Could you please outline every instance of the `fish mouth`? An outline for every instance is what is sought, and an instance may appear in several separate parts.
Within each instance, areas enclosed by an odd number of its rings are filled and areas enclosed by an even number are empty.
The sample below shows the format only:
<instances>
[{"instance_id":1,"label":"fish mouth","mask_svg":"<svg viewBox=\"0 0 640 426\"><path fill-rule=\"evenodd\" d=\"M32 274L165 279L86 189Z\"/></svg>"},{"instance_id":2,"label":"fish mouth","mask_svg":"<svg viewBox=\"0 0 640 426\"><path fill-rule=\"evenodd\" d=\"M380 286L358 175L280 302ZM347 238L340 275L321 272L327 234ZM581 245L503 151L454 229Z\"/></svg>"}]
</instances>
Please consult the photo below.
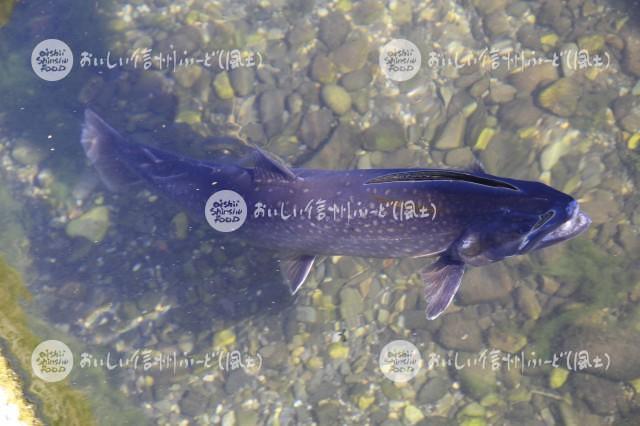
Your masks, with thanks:
<instances>
[{"instance_id":1,"label":"fish mouth","mask_svg":"<svg viewBox=\"0 0 640 426\"><path fill-rule=\"evenodd\" d=\"M535 249L539 249L564 241L571 239L585 231L586 231L592 222L591 218L586 214L576 207L571 217L566 221L540 239L534 248Z\"/></svg>"}]
</instances>

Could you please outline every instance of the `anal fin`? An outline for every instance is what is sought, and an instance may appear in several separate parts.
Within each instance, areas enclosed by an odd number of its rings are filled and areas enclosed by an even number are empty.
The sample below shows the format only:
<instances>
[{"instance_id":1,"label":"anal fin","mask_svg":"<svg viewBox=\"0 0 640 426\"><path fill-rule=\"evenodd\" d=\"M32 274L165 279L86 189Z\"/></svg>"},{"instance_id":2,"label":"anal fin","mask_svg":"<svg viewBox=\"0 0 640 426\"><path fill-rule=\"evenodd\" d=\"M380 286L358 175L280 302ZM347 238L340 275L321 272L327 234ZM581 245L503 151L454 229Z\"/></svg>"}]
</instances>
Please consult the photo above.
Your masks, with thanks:
<instances>
[{"instance_id":1,"label":"anal fin","mask_svg":"<svg viewBox=\"0 0 640 426\"><path fill-rule=\"evenodd\" d=\"M427 319L435 319L449 306L460 286L464 272L465 265L461 262L452 260L446 257L442 257L433 264L422 271L421 275L425 286L424 293L427 304L426 313Z\"/></svg>"},{"instance_id":2,"label":"anal fin","mask_svg":"<svg viewBox=\"0 0 640 426\"><path fill-rule=\"evenodd\" d=\"M285 259L280 261L282 275L289 286L291 294L293 295L297 292L308 276L316 257L311 255L301 255Z\"/></svg>"}]
</instances>

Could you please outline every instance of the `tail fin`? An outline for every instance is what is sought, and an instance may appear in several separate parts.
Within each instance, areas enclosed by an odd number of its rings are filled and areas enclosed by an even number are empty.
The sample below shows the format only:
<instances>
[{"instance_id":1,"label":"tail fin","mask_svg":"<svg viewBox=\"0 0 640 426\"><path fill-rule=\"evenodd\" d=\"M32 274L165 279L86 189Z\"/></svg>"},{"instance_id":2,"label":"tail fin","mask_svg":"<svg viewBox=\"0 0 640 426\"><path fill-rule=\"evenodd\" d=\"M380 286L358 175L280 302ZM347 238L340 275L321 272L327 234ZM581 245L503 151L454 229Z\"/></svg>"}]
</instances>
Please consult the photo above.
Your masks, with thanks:
<instances>
[{"instance_id":1,"label":"tail fin","mask_svg":"<svg viewBox=\"0 0 640 426\"><path fill-rule=\"evenodd\" d=\"M90 109L86 109L82 128L81 141L86 155L90 162L95 168L104 184L112 191L119 191L143 181L142 177L127 164L125 157L129 143L116 131L112 128Z\"/></svg>"}]
</instances>

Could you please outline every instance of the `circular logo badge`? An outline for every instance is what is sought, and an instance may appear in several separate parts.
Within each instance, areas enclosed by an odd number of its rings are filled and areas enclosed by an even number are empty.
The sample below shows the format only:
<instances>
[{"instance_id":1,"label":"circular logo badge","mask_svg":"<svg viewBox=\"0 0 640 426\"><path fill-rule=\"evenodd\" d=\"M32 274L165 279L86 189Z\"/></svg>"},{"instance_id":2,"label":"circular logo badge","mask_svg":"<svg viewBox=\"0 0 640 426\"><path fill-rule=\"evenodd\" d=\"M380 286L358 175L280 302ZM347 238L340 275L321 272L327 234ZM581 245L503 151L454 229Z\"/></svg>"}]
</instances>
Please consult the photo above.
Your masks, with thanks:
<instances>
[{"instance_id":1,"label":"circular logo badge","mask_svg":"<svg viewBox=\"0 0 640 426\"><path fill-rule=\"evenodd\" d=\"M421 67L421 53L415 44L408 40L404 39L393 39L382 47L379 57L379 65L383 72L389 79L400 82L408 80L415 76Z\"/></svg>"},{"instance_id":2,"label":"circular logo badge","mask_svg":"<svg viewBox=\"0 0 640 426\"><path fill-rule=\"evenodd\" d=\"M67 76L71 70L73 65L73 53L67 44L60 40L56 39L47 39L39 43L32 51L31 60L32 68L36 75L42 79L48 81L57 81Z\"/></svg>"},{"instance_id":3,"label":"circular logo badge","mask_svg":"<svg viewBox=\"0 0 640 426\"><path fill-rule=\"evenodd\" d=\"M57 382L66 378L71 371L73 366L73 355L69 347L63 342L56 340L47 340L39 344L32 353L31 360L32 371L36 376L45 381L50 382Z\"/></svg>"},{"instance_id":4,"label":"circular logo badge","mask_svg":"<svg viewBox=\"0 0 640 426\"><path fill-rule=\"evenodd\" d=\"M247 215L247 206L245 201L241 195L231 190L221 190L210 196L205 205L205 217L210 226L216 230L222 232L231 232L240 228L245 222Z\"/></svg>"},{"instance_id":5,"label":"circular logo badge","mask_svg":"<svg viewBox=\"0 0 640 426\"><path fill-rule=\"evenodd\" d=\"M392 381L402 383L407 382L414 378L422 366L422 357L416 346L405 340L396 340L385 345L380 354L379 359L379 365L381 370L386 377Z\"/></svg>"}]
</instances>

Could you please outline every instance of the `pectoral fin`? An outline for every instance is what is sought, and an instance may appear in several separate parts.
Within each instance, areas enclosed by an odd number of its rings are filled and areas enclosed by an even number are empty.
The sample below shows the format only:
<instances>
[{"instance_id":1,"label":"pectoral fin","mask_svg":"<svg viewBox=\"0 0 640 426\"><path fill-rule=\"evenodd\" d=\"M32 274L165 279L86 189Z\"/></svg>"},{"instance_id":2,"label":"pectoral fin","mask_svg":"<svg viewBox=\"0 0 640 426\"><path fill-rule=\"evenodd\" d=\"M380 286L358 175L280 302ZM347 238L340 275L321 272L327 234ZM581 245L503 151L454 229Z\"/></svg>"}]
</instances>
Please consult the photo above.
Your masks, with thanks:
<instances>
[{"instance_id":1,"label":"pectoral fin","mask_svg":"<svg viewBox=\"0 0 640 426\"><path fill-rule=\"evenodd\" d=\"M439 260L422 271L421 274L425 286L424 293L427 304L426 313L427 319L435 319L448 307L459 288L464 272L464 263L452 260L446 257L441 257Z\"/></svg>"},{"instance_id":2,"label":"pectoral fin","mask_svg":"<svg viewBox=\"0 0 640 426\"><path fill-rule=\"evenodd\" d=\"M306 279L312 267L315 260L315 256L307 255L301 255L279 261L280 262L282 275L289 286L292 295L295 294Z\"/></svg>"}]
</instances>

